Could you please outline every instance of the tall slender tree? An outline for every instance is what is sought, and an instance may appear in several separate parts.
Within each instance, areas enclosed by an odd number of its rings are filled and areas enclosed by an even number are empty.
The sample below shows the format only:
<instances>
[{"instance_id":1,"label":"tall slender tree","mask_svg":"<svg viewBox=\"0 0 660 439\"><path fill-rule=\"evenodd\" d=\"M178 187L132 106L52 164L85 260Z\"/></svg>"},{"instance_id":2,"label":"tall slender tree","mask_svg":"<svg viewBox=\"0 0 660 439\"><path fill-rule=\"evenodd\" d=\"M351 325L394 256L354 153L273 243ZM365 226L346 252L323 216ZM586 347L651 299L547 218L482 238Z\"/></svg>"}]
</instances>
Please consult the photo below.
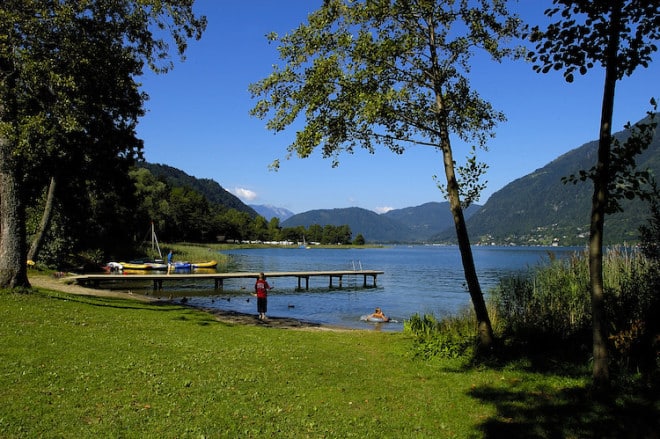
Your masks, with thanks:
<instances>
[{"instance_id":1,"label":"tall slender tree","mask_svg":"<svg viewBox=\"0 0 660 439\"><path fill-rule=\"evenodd\" d=\"M26 264L25 221L26 189L37 176L29 170L40 168L46 176L55 175L55 168L48 169L49 164L72 165L77 158L84 157L85 166L79 170L84 174L104 166L106 158L137 153L141 146L134 136L134 127L141 112L145 96L139 92L135 77L141 74L145 65L161 73L171 68L170 45L183 57L188 39L201 37L206 21L193 13L191 0L62 0L45 2L41 0L4 0L0 5L0 287L28 286Z\"/></svg>"},{"instance_id":2,"label":"tall slender tree","mask_svg":"<svg viewBox=\"0 0 660 439\"><path fill-rule=\"evenodd\" d=\"M646 67L652 60L653 53L657 50L656 42L660 39L660 0L553 0L554 7L545 12L547 16L558 19L543 29L535 27L531 34L532 41L537 43L535 52L530 54L535 64L535 70L546 73L553 69L562 71L567 82L573 82L575 73L585 74L597 64L605 69L597 163L591 172L583 174L593 182L593 191L590 222L590 234L588 247L593 326L593 379L595 387L602 390L608 387L610 382L607 345L607 327L605 319L603 275L603 246L604 220L609 206L613 206L611 187L617 171L613 167L612 142L612 123L616 83L625 76L629 76L639 67Z\"/></svg>"},{"instance_id":3,"label":"tall slender tree","mask_svg":"<svg viewBox=\"0 0 660 439\"><path fill-rule=\"evenodd\" d=\"M257 117L268 118L267 127L275 132L282 131L300 119L306 120L288 149L287 158L294 154L304 158L319 146L325 158L332 158L335 167L341 152L352 153L357 146L374 153L377 146L383 146L399 154L408 146L416 145L435 148L441 152L446 183L445 190L450 203L467 283L478 321L480 346L487 347L493 343L493 332L474 264L463 209L478 193L477 187L468 183L478 181L478 174L465 177L457 175L451 137L484 147L495 125L505 118L469 86L470 59L477 50L483 50L497 62L515 52L503 43L518 33L519 20L507 12L504 0L373 0L365 1L325 0L321 8L308 17L308 22L282 37L273 34L269 37L278 44L283 66L276 66L271 75L249 87L254 97L260 98L251 113ZM480 174L484 166L468 166L464 168ZM272 166L279 167L279 159Z\"/></svg>"}]
</instances>

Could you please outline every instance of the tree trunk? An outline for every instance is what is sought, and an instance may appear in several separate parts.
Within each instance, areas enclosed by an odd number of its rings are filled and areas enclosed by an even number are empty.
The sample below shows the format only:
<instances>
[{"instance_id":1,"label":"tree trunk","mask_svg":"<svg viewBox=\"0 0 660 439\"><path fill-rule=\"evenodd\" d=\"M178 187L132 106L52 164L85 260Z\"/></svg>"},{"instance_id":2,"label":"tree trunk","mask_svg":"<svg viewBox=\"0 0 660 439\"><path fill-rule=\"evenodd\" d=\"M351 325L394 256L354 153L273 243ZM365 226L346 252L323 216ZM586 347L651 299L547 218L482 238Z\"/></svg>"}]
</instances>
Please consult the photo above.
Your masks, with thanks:
<instances>
[{"instance_id":1,"label":"tree trunk","mask_svg":"<svg viewBox=\"0 0 660 439\"><path fill-rule=\"evenodd\" d=\"M20 192L19 173L15 163L8 155L8 139L0 137L0 212L3 212L0 216L0 288L30 287L27 275L25 236L25 211Z\"/></svg>"},{"instance_id":2,"label":"tree trunk","mask_svg":"<svg viewBox=\"0 0 660 439\"><path fill-rule=\"evenodd\" d=\"M607 50L607 61L601 115L600 131L598 151L598 159L594 181L594 187L590 225L589 252L589 264L592 310L593 358L593 384L597 390L603 390L609 387L610 382L607 341L607 322L604 306L603 259L604 222L608 200L608 185L610 178L610 154L612 137L611 132L616 81L618 77L617 60L619 41L620 17L620 10L615 6L612 11L609 40Z\"/></svg>"},{"instance_id":3,"label":"tree trunk","mask_svg":"<svg viewBox=\"0 0 660 439\"><path fill-rule=\"evenodd\" d=\"M443 154L443 162L447 184L447 193L454 222L465 277L477 321L479 349L486 350L492 347L494 343L494 334L486 305L477 275L466 225L461 204L459 186L456 178L455 167L448 126L448 115L444 104L443 93L444 75L440 74L439 59L436 51L433 19L430 20L428 30L430 61L431 68L430 73L434 83L435 107L441 149Z\"/></svg>"},{"instance_id":4,"label":"tree trunk","mask_svg":"<svg viewBox=\"0 0 660 439\"><path fill-rule=\"evenodd\" d=\"M12 140L5 131L0 136L0 288L30 287L27 275L27 265L25 243L25 210L21 194L20 183L21 175L19 161L12 154ZM13 90L15 86L15 77L11 73L13 69L6 59L0 57L0 76L3 80L1 86L7 90ZM10 92L9 96L10 104L0 99L0 121L11 120L14 112L15 103Z\"/></svg>"},{"instance_id":5,"label":"tree trunk","mask_svg":"<svg viewBox=\"0 0 660 439\"><path fill-rule=\"evenodd\" d=\"M447 185L447 192L456 232L465 277L471 299L475 312L478 325L479 348L484 350L492 347L494 340L494 333L476 271L468 233L461 204L458 183L456 179L453 156L446 124L443 124L442 145L443 159Z\"/></svg>"},{"instance_id":6,"label":"tree trunk","mask_svg":"<svg viewBox=\"0 0 660 439\"><path fill-rule=\"evenodd\" d=\"M493 346L494 336L485 301L479 282L475 267L468 233L458 195L458 192L449 196L450 200L451 210L454 221L466 281L475 312L478 324L479 347L487 349Z\"/></svg>"},{"instance_id":7,"label":"tree trunk","mask_svg":"<svg viewBox=\"0 0 660 439\"><path fill-rule=\"evenodd\" d=\"M28 260L36 261L52 216L52 211L55 197L56 183L56 177L51 177L43 214L39 227L33 240L27 256Z\"/></svg>"}]
</instances>

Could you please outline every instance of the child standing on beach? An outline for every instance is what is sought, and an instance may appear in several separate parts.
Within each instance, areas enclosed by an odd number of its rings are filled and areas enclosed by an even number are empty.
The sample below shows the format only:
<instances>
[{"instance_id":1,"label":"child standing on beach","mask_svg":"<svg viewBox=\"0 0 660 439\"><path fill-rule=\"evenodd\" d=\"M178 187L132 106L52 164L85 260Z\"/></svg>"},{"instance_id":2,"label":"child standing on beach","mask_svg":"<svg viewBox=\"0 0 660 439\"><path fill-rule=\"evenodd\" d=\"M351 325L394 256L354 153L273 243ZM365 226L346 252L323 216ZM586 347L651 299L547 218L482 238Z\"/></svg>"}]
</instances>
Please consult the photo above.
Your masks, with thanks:
<instances>
[{"instance_id":1,"label":"child standing on beach","mask_svg":"<svg viewBox=\"0 0 660 439\"><path fill-rule=\"evenodd\" d=\"M263 272L259 274L259 275L257 280L255 284L255 294L254 294L257 298L257 310L259 314L258 318L261 320L266 320L267 304L267 293L272 287L269 285Z\"/></svg>"}]
</instances>

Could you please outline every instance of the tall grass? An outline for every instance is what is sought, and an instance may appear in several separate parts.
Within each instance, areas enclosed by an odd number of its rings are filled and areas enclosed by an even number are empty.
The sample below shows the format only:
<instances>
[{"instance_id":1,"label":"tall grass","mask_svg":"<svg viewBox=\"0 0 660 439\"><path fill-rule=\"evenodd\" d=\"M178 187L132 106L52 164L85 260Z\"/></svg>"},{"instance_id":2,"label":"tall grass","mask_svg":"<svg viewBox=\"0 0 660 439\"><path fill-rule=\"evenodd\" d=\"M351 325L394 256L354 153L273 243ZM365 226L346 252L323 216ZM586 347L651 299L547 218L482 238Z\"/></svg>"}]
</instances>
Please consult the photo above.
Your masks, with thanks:
<instances>
[{"instance_id":1,"label":"tall grass","mask_svg":"<svg viewBox=\"0 0 660 439\"><path fill-rule=\"evenodd\" d=\"M502 322L502 329L508 333L520 334L529 332L559 335L571 335L581 331L590 324L589 285L588 265L582 256L576 254L567 260L551 260L550 265L533 267L529 272L516 274L502 278L491 292L491 296Z\"/></svg>"},{"instance_id":2,"label":"tall grass","mask_svg":"<svg viewBox=\"0 0 660 439\"><path fill-rule=\"evenodd\" d=\"M218 271L226 271L229 267L229 256L219 253L219 250L225 248L220 245L193 244L189 243L177 243L175 244L163 244L164 255L170 250L172 250L174 255L174 260L180 260L192 262L203 262L213 260L218 261Z\"/></svg>"},{"instance_id":3,"label":"tall grass","mask_svg":"<svg viewBox=\"0 0 660 439\"><path fill-rule=\"evenodd\" d=\"M476 340L477 330L473 310L466 309L458 315L437 319L433 314L426 314L422 316L415 314L404 322L404 333L414 335L412 351L416 358L429 359L438 356L444 358L458 358L471 355L476 347Z\"/></svg>"},{"instance_id":4,"label":"tall grass","mask_svg":"<svg viewBox=\"0 0 660 439\"><path fill-rule=\"evenodd\" d=\"M533 267L525 272L505 277L490 291L489 312L498 337L510 343L523 346L527 352L561 356L564 360L568 359L586 362L591 354L591 301L588 259L586 253L576 253L570 259L560 260L550 257L550 264ZM660 301L658 289L659 270L658 263L648 259L635 249L621 246L610 249L604 256L604 275L605 305L611 356L616 365L632 371L644 368L658 370L659 362L658 354L652 340L657 334L656 316ZM432 316L414 316L404 324L404 330L416 337L415 353L427 357L436 355L447 356L463 355L471 352L468 341L476 339L477 330L473 313L468 312L442 321Z\"/></svg>"},{"instance_id":5,"label":"tall grass","mask_svg":"<svg viewBox=\"0 0 660 439\"><path fill-rule=\"evenodd\" d=\"M504 336L526 344L528 348L553 349L564 354L573 354L588 360L591 350L591 298L587 254L576 254L568 260L552 260L549 265L532 268L529 272L504 278L491 293L500 321L502 331ZM619 245L607 251L603 260L604 301L610 353L614 366L631 371L658 367L658 358L651 341L653 336L650 323L655 320L653 309L657 309L660 298L657 291L658 277L658 265L635 249Z\"/></svg>"},{"instance_id":6,"label":"tall grass","mask_svg":"<svg viewBox=\"0 0 660 439\"><path fill-rule=\"evenodd\" d=\"M505 321L506 329L513 332L518 332L527 328L550 333L559 336L567 336L579 331L591 324L590 286L587 255L575 253L569 260L552 260L549 265L533 267L528 272L503 278L491 293L499 314ZM654 264L634 249L623 247L616 247L606 253L604 259L603 279L608 317L613 324L618 325L625 321L643 318L644 312L657 295L652 286Z\"/></svg>"}]
</instances>

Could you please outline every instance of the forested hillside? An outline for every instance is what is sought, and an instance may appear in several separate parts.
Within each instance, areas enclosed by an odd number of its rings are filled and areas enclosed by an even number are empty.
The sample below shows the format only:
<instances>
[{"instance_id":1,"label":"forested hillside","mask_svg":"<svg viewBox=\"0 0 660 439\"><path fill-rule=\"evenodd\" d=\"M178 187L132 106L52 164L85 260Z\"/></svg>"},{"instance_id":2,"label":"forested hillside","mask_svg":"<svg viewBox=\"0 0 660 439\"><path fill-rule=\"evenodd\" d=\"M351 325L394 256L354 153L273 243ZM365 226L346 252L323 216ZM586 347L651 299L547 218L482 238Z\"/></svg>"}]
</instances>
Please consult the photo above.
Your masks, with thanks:
<instances>
[{"instance_id":1,"label":"forested hillside","mask_svg":"<svg viewBox=\"0 0 660 439\"><path fill-rule=\"evenodd\" d=\"M591 168L596 162L598 141L592 141L559 157L547 165L526 176L512 182L491 196L486 204L467 222L473 243L491 244L550 244L554 242L560 245L585 245L588 237L592 189L590 182L562 184L562 178ZM606 216L605 242L611 244L637 241L639 226L645 223L650 214L648 206L644 201L636 200L623 202L624 212ZM657 130L653 142L637 161L638 169L651 169L656 176L660 176L660 134ZM449 241L453 239L452 232L448 230L434 237L435 241ZM622 141L629 136L625 130L614 135Z\"/></svg>"},{"instance_id":2,"label":"forested hillside","mask_svg":"<svg viewBox=\"0 0 660 439\"><path fill-rule=\"evenodd\" d=\"M397 221L405 225L411 229L416 241L428 241L437 234L447 229L454 230L454 225L448 202L431 202L418 206L392 210L382 215ZM473 204L463 211L466 220L476 213L482 206Z\"/></svg>"},{"instance_id":3,"label":"forested hillside","mask_svg":"<svg viewBox=\"0 0 660 439\"><path fill-rule=\"evenodd\" d=\"M472 244L527 245L585 245L588 237L592 189L590 181L564 184L561 179L591 168L596 163L597 141L592 141L561 156L542 168L512 182L491 196L484 206L471 206L465 213ZM358 208L316 210L296 215L286 221L283 225L338 224L348 224L355 234L361 233L368 242L422 242L455 243L455 231L447 203L427 203L420 206L394 210L381 215ZM637 243L640 226L646 223L650 214L647 203L638 199L621 203L625 211L606 216L606 244ZM637 159L638 169L651 169L656 176L660 176L660 131L656 131L652 145ZM622 142L630 135L625 130L614 134Z\"/></svg>"},{"instance_id":4,"label":"forested hillside","mask_svg":"<svg viewBox=\"0 0 660 439\"><path fill-rule=\"evenodd\" d=\"M415 240L414 234L410 228L397 221L369 210L356 207L349 208L313 210L299 214L293 216L282 223L282 227L310 226L316 224L321 226L330 225L338 226L346 224L350 227L354 238L359 234L363 235L367 242L407 242Z\"/></svg>"},{"instance_id":5,"label":"forested hillside","mask_svg":"<svg viewBox=\"0 0 660 439\"><path fill-rule=\"evenodd\" d=\"M168 242L182 241L201 242L233 241L296 242L304 239L327 243L349 243L361 236L370 243L455 243L453 223L447 204L433 202L380 214L364 209L356 208L315 210L296 215L282 222L276 217L267 220L211 179L198 179L170 166L144 163L132 169L119 185L108 178L102 190L92 185L80 185L74 190L65 189L58 195L43 247L37 258L61 267L61 260L69 255L85 253L88 259L102 260L109 257L133 256L153 221L161 240ZM473 206L465 211L472 244L559 245L585 245L588 236L592 186L588 183L564 184L562 178L593 167L598 142L593 141L571 151L532 173L512 182L491 196L483 207ZM607 244L637 242L640 226L647 223L650 213L646 203L637 199L623 203L624 212L606 217L605 236ZM653 143L637 160L639 169L651 169L657 177L660 173L660 135L656 133ZM46 189L28 208L28 239L35 237L45 203ZM615 135L623 140L628 133L620 132Z\"/></svg>"},{"instance_id":6,"label":"forested hillside","mask_svg":"<svg viewBox=\"0 0 660 439\"><path fill-rule=\"evenodd\" d=\"M179 169L163 164L154 164L146 162L142 162L137 166L147 168L152 174L158 178L162 178L168 183L173 186L184 187L188 187L203 195L210 203L221 205L225 207L247 213L253 217L257 217L257 212L252 208L243 203L240 199L223 188L219 183L212 179L198 178L191 176Z\"/></svg>"}]
</instances>

